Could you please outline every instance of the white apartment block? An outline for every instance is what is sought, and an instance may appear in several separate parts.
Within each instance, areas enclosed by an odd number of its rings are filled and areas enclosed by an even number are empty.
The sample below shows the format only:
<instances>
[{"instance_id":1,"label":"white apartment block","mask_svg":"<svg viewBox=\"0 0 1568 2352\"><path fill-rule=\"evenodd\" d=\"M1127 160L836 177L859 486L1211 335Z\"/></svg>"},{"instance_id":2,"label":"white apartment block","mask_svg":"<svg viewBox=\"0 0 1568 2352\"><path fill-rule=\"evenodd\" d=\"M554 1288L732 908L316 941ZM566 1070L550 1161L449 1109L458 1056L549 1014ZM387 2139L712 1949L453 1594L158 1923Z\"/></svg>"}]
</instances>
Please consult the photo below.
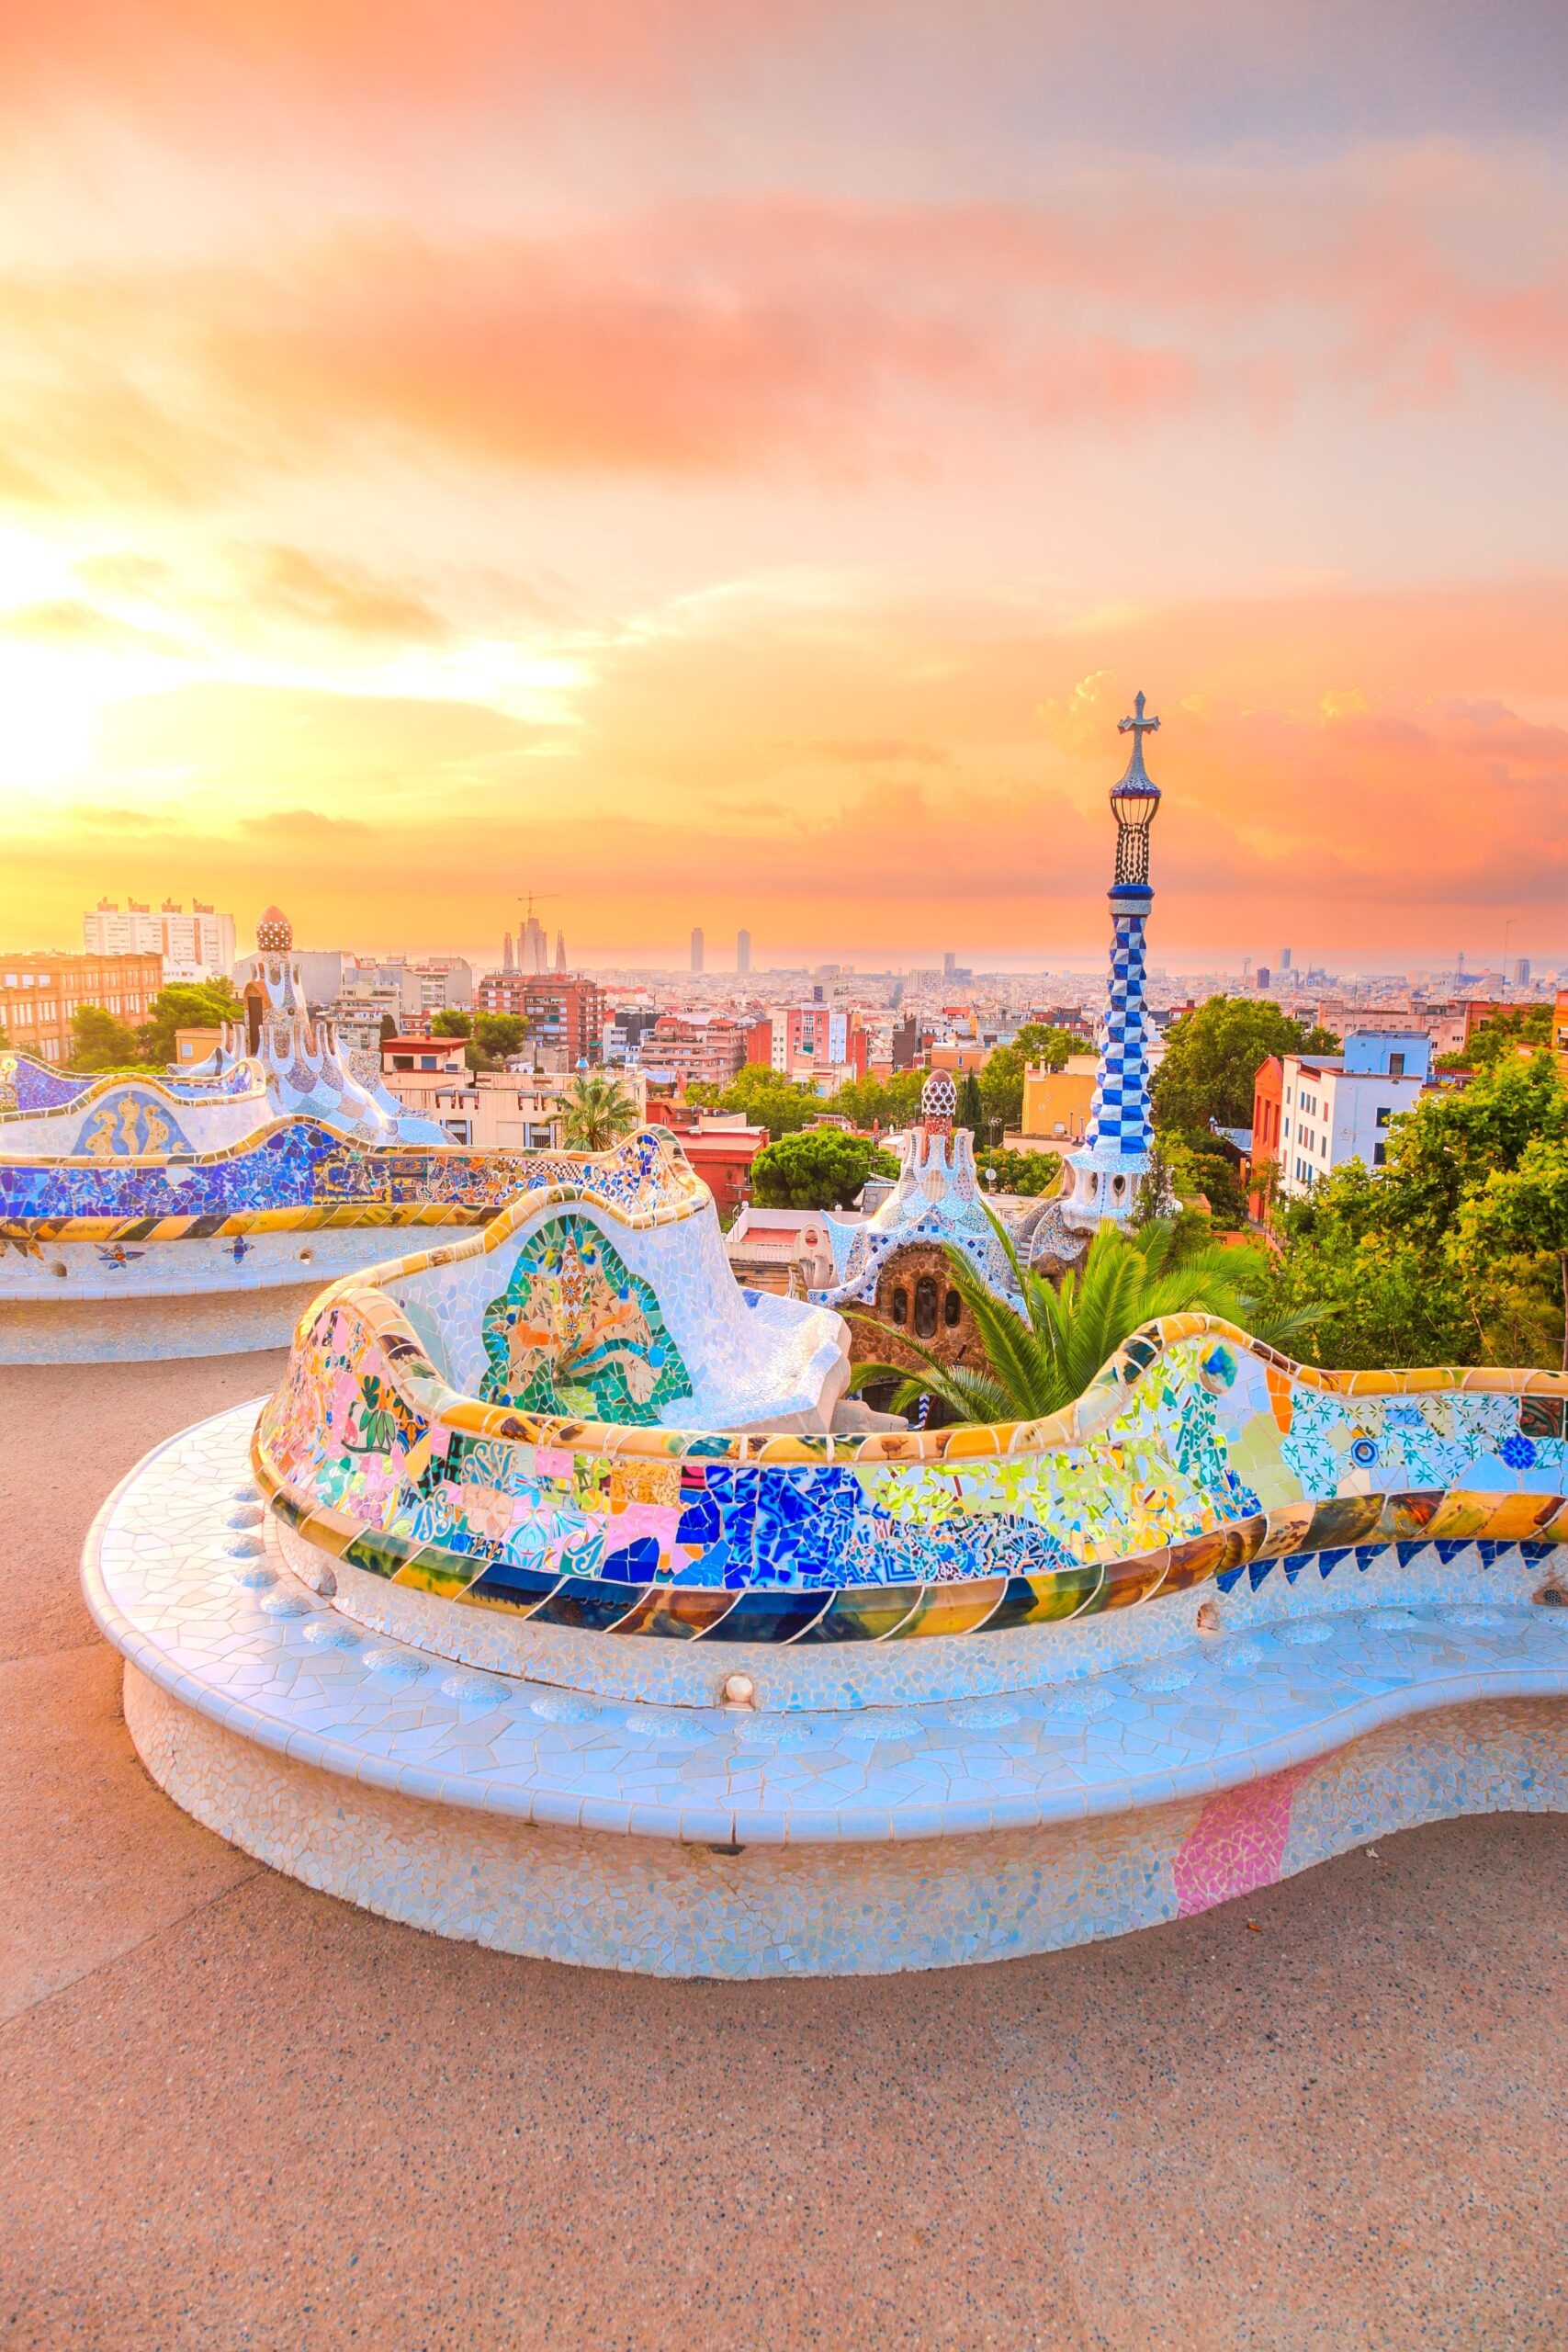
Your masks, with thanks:
<instances>
[{"instance_id":1,"label":"white apartment block","mask_svg":"<svg viewBox=\"0 0 1568 2352\"><path fill-rule=\"evenodd\" d=\"M1359 1159L1370 1171L1385 1164L1389 1126L1393 1119L1414 1108L1431 1073L1431 1046L1426 1035L1408 1032L1351 1035L1342 1057L1287 1056L1281 1058L1281 1117L1277 1193L1286 1199L1302 1199L1329 1172Z\"/></svg>"},{"instance_id":2,"label":"white apartment block","mask_svg":"<svg viewBox=\"0 0 1568 2352\"><path fill-rule=\"evenodd\" d=\"M194 899L188 914L178 902L166 899L156 912L149 906L130 899L123 914L117 903L102 899L96 909L83 916L83 942L86 953L101 955L157 954L162 959L164 982L197 982L228 977L235 962L235 919Z\"/></svg>"}]
</instances>

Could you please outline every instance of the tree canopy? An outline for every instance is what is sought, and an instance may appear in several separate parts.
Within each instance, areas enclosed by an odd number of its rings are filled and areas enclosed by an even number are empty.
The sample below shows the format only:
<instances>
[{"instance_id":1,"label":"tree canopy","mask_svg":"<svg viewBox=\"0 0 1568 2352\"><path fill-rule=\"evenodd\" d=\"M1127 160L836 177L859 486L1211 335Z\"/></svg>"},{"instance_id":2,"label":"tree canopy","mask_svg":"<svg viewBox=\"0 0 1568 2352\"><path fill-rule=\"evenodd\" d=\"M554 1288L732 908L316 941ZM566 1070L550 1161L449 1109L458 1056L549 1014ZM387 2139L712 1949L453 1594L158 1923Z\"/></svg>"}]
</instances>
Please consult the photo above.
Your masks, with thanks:
<instances>
[{"instance_id":1,"label":"tree canopy","mask_svg":"<svg viewBox=\"0 0 1568 2352\"><path fill-rule=\"evenodd\" d=\"M765 1127L773 1140L797 1131L825 1108L821 1099L804 1087L795 1084L767 1064L749 1063L722 1090L698 1082L686 1088L687 1101L707 1107L744 1115L750 1125Z\"/></svg>"},{"instance_id":2,"label":"tree canopy","mask_svg":"<svg viewBox=\"0 0 1568 2352\"><path fill-rule=\"evenodd\" d=\"M848 1081L836 1091L825 1107L834 1113L851 1118L857 1126L888 1131L907 1127L918 1118L921 1093L928 1074L923 1069L894 1072L887 1080L867 1077Z\"/></svg>"},{"instance_id":3,"label":"tree canopy","mask_svg":"<svg viewBox=\"0 0 1568 2352\"><path fill-rule=\"evenodd\" d=\"M1173 1023L1167 1034L1165 1057L1151 1079L1151 1100L1156 1126L1206 1148L1212 1121L1224 1127L1251 1128L1256 1074L1269 1056L1305 1052L1336 1054L1339 1041L1328 1031L1292 1018L1273 1001L1216 995Z\"/></svg>"},{"instance_id":4,"label":"tree canopy","mask_svg":"<svg viewBox=\"0 0 1568 2352\"><path fill-rule=\"evenodd\" d=\"M1319 1182L1305 1199L1278 1207L1274 1229L1282 1248L1269 1293L1281 1306L1314 1299L1334 1306L1334 1318L1309 1335L1315 1359L1343 1368L1483 1363L1560 1365L1563 1350L1563 1250L1555 1239L1558 1173L1568 1155L1568 1101L1551 1055L1542 1051L1528 1060L1499 1058L1461 1091L1427 1094L1389 1126L1386 1167L1374 1173L1355 1160Z\"/></svg>"},{"instance_id":5,"label":"tree canopy","mask_svg":"<svg viewBox=\"0 0 1568 2352\"><path fill-rule=\"evenodd\" d=\"M753 1198L763 1205L824 1209L850 1204L872 1174L897 1175L897 1163L894 1157L866 1137L848 1135L838 1129L820 1128L784 1136L758 1153L750 1170Z\"/></svg>"},{"instance_id":6,"label":"tree canopy","mask_svg":"<svg viewBox=\"0 0 1568 2352\"><path fill-rule=\"evenodd\" d=\"M984 1175L995 1174L999 1190L1022 1196L1044 1197L1059 1190L1065 1165L1060 1156L1052 1152L1024 1151L999 1147L976 1152L976 1163Z\"/></svg>"},{"instance_id":7,"label":"tree canopy","mask_svg":"<svg viewBox=\"0 0 1568 2352\"><path fill-rule=\"evenodd\" d=\"M472 1035L474 1024L472 1017L467 1011L454 1007L447 1007L435 1012L431 1023L431 1035L438 1036L467 1039Z\"/></svg>"},{"instance_id":8,"label":"tree canopy","mask_svg":"<svg viewBox=\"0 0 1568 2352\"><path fill-rule=\"evenodd\" d=\"M1465 1048L1438 1057L1435 1068L1444 1071L1489 1069L1506 1057L1515 1057L1519 1046L1544 1046L1550 1038L1552 1007L1544 1003L1506 1010L1491 1016L1473 1035Z\"/></svg>"},{"instance_id":9,"label":"tree canopy","mask_svg":"<svg viewBox=\"0 0 1568 2352\"><path fill-rule=\"evenodd\" d=\"M504 1013L480 1013L475 1018L465 1053L465 1059L469 1070L494 1069L520 1050L528 1027L526 1020L519 1015Z\"/></svg>"},{"instance_id":10,"label":"tree canopy","mask_svg":"<svg viewBox=\"0 0 1568 2352\"><path fill-rule=\"evenodd\" d=\"M132 1066L138 1061L138 1038L130 1026L100 1006L86 1004L79 1006L73 1014L71 1068L78 1073L94 1073Z\"/></svg>"},{"instance_id":11,"label":"tree canopy","mask_svg":"<svg viewBox=\"0 0 1568 2352\"><path fill-rule=\"evenodd\" d=\"M243 1007L227 977L211 981L166 984L151 1001L148 1020L135 1032L132 1051L152 1065L174 1063L176 1052L175 1033L180 1028L216 1027L225 1021L238 1021L243 1017Z\"/></svg>"}]
</instances>

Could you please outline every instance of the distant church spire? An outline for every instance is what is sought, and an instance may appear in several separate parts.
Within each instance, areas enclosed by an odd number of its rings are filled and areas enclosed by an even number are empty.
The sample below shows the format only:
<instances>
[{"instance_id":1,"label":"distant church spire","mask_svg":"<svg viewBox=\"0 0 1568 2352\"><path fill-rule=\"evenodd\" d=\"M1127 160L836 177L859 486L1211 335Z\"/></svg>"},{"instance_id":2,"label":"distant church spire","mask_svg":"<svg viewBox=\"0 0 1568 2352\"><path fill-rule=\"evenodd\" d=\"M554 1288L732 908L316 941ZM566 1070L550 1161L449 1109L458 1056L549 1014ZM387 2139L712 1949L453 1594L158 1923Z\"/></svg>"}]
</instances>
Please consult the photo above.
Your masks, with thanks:
<instances>
[{"instance_id":1,"label":"distant church spire","mask_svg":"<svg viewBox=\"0 0 1568 2352\"><path fill-rule=\"evenodd\" d=\"M564 974L567 969L567 961L563 930L558 929L555 954L555 970L557 974Z\"/></svg>"},{"instance_id":2,"label":"distant church spire","mask_svg":"<svg viewBox=\"0 0 1568 2352\"><path fill-rule=\"evenodd\" d=\"M1091 1113L1084 1145L1069 1158L1070 1185L1060 1202L1064 1223L1090 1231L1106 1219L1124 1225L1135 1209L1152 1161L1154 1142L1149 1103L1145 989L1145 929L1153 897L1149 883L1149 831L1160 800L1159 789L1145 772L1143 737L1159 727L1158 718L1145 718L1145 696L1137 693L1134 716L1121 720L1118 731L1134 735L1127 768L1109 797L1117 825L1115 876L1109 899L1112 925L1108 1006Z\"/></svg>"},{"instance_id":3,"label":"distant church spire","mask_svg":"<svg viewBox=\"0 0 1568 2352\"><path fill-rule=\"evenodd\" d=\"M515 969L513 933L508 930L504 936L502 969L510 973Z\"/></svg>"}]
</instances>

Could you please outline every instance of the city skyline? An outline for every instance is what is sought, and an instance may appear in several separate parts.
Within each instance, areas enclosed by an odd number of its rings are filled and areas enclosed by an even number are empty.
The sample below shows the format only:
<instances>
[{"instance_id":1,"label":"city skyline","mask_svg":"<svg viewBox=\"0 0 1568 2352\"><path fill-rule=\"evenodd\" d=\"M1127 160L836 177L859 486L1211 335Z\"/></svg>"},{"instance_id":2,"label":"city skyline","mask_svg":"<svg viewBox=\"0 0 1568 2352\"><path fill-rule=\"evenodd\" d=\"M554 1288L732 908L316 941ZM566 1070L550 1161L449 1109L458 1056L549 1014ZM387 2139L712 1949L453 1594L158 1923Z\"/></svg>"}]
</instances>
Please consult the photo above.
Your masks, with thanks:
<instances>
[{"instance_id":1,"label":"city skyline","mask_svg":"<svg viewBox=\"0 0 1568 2352\"><path fill-rule=\"evenodd\" d=\"M1543 962L1568 875L1568 585L1553 507L1568 348L1562 125L1568 27L1545 5L1449 9L1442 40L1413 41L1406 11L1345 13L1328 40L1308 11L1115 5L1087 25L1065 6L653 7L465 9L432 72L427 20L405 0L333 22L286 6L242 20L203 1L144 22L96 0L19 28L4 90L1 181L0 780L8 815L0 925L18 944L70 943L80 907L180 884L224 903L285 897L310 936L479 944L474 865L549 875L575 956L678 959L697 857L709 936L753 927L773 958L883 957L929 938L983 966L1103 946L1098 850L1120 720L1141 687L1164 715L1160 957L1237 961L1267 936L1312 936L1319 957L1429 958L1512 931Z\"/></svg>"}]
</instances>

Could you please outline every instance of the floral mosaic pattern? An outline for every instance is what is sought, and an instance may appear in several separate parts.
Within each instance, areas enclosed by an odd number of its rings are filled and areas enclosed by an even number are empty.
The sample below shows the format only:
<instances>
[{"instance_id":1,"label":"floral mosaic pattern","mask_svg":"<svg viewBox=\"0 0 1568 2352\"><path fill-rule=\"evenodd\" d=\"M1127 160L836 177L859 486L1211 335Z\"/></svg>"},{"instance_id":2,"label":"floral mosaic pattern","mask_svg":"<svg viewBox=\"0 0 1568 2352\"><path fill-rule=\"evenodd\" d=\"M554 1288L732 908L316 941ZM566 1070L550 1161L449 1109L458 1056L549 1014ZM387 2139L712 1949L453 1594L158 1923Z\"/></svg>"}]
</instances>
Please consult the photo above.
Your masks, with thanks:
<instances>
[{"instance_id":1,"label":"floral mosaic pattern","mask_svg":"<svg viewBox=\"0 0 1568 2352\"><path fill-rule=\"evenodd\" d=\"M629 1272L604 1233L581 1214L548 1220L520 1250L505 1290L486 1309L481 1331L490 1368L479 1390L485 1399L550 1414L577 1414L624 1423L656 1423L666 1402L687 1394L691 1384L651 1285Z\"/></svg>"}]
</instances>

